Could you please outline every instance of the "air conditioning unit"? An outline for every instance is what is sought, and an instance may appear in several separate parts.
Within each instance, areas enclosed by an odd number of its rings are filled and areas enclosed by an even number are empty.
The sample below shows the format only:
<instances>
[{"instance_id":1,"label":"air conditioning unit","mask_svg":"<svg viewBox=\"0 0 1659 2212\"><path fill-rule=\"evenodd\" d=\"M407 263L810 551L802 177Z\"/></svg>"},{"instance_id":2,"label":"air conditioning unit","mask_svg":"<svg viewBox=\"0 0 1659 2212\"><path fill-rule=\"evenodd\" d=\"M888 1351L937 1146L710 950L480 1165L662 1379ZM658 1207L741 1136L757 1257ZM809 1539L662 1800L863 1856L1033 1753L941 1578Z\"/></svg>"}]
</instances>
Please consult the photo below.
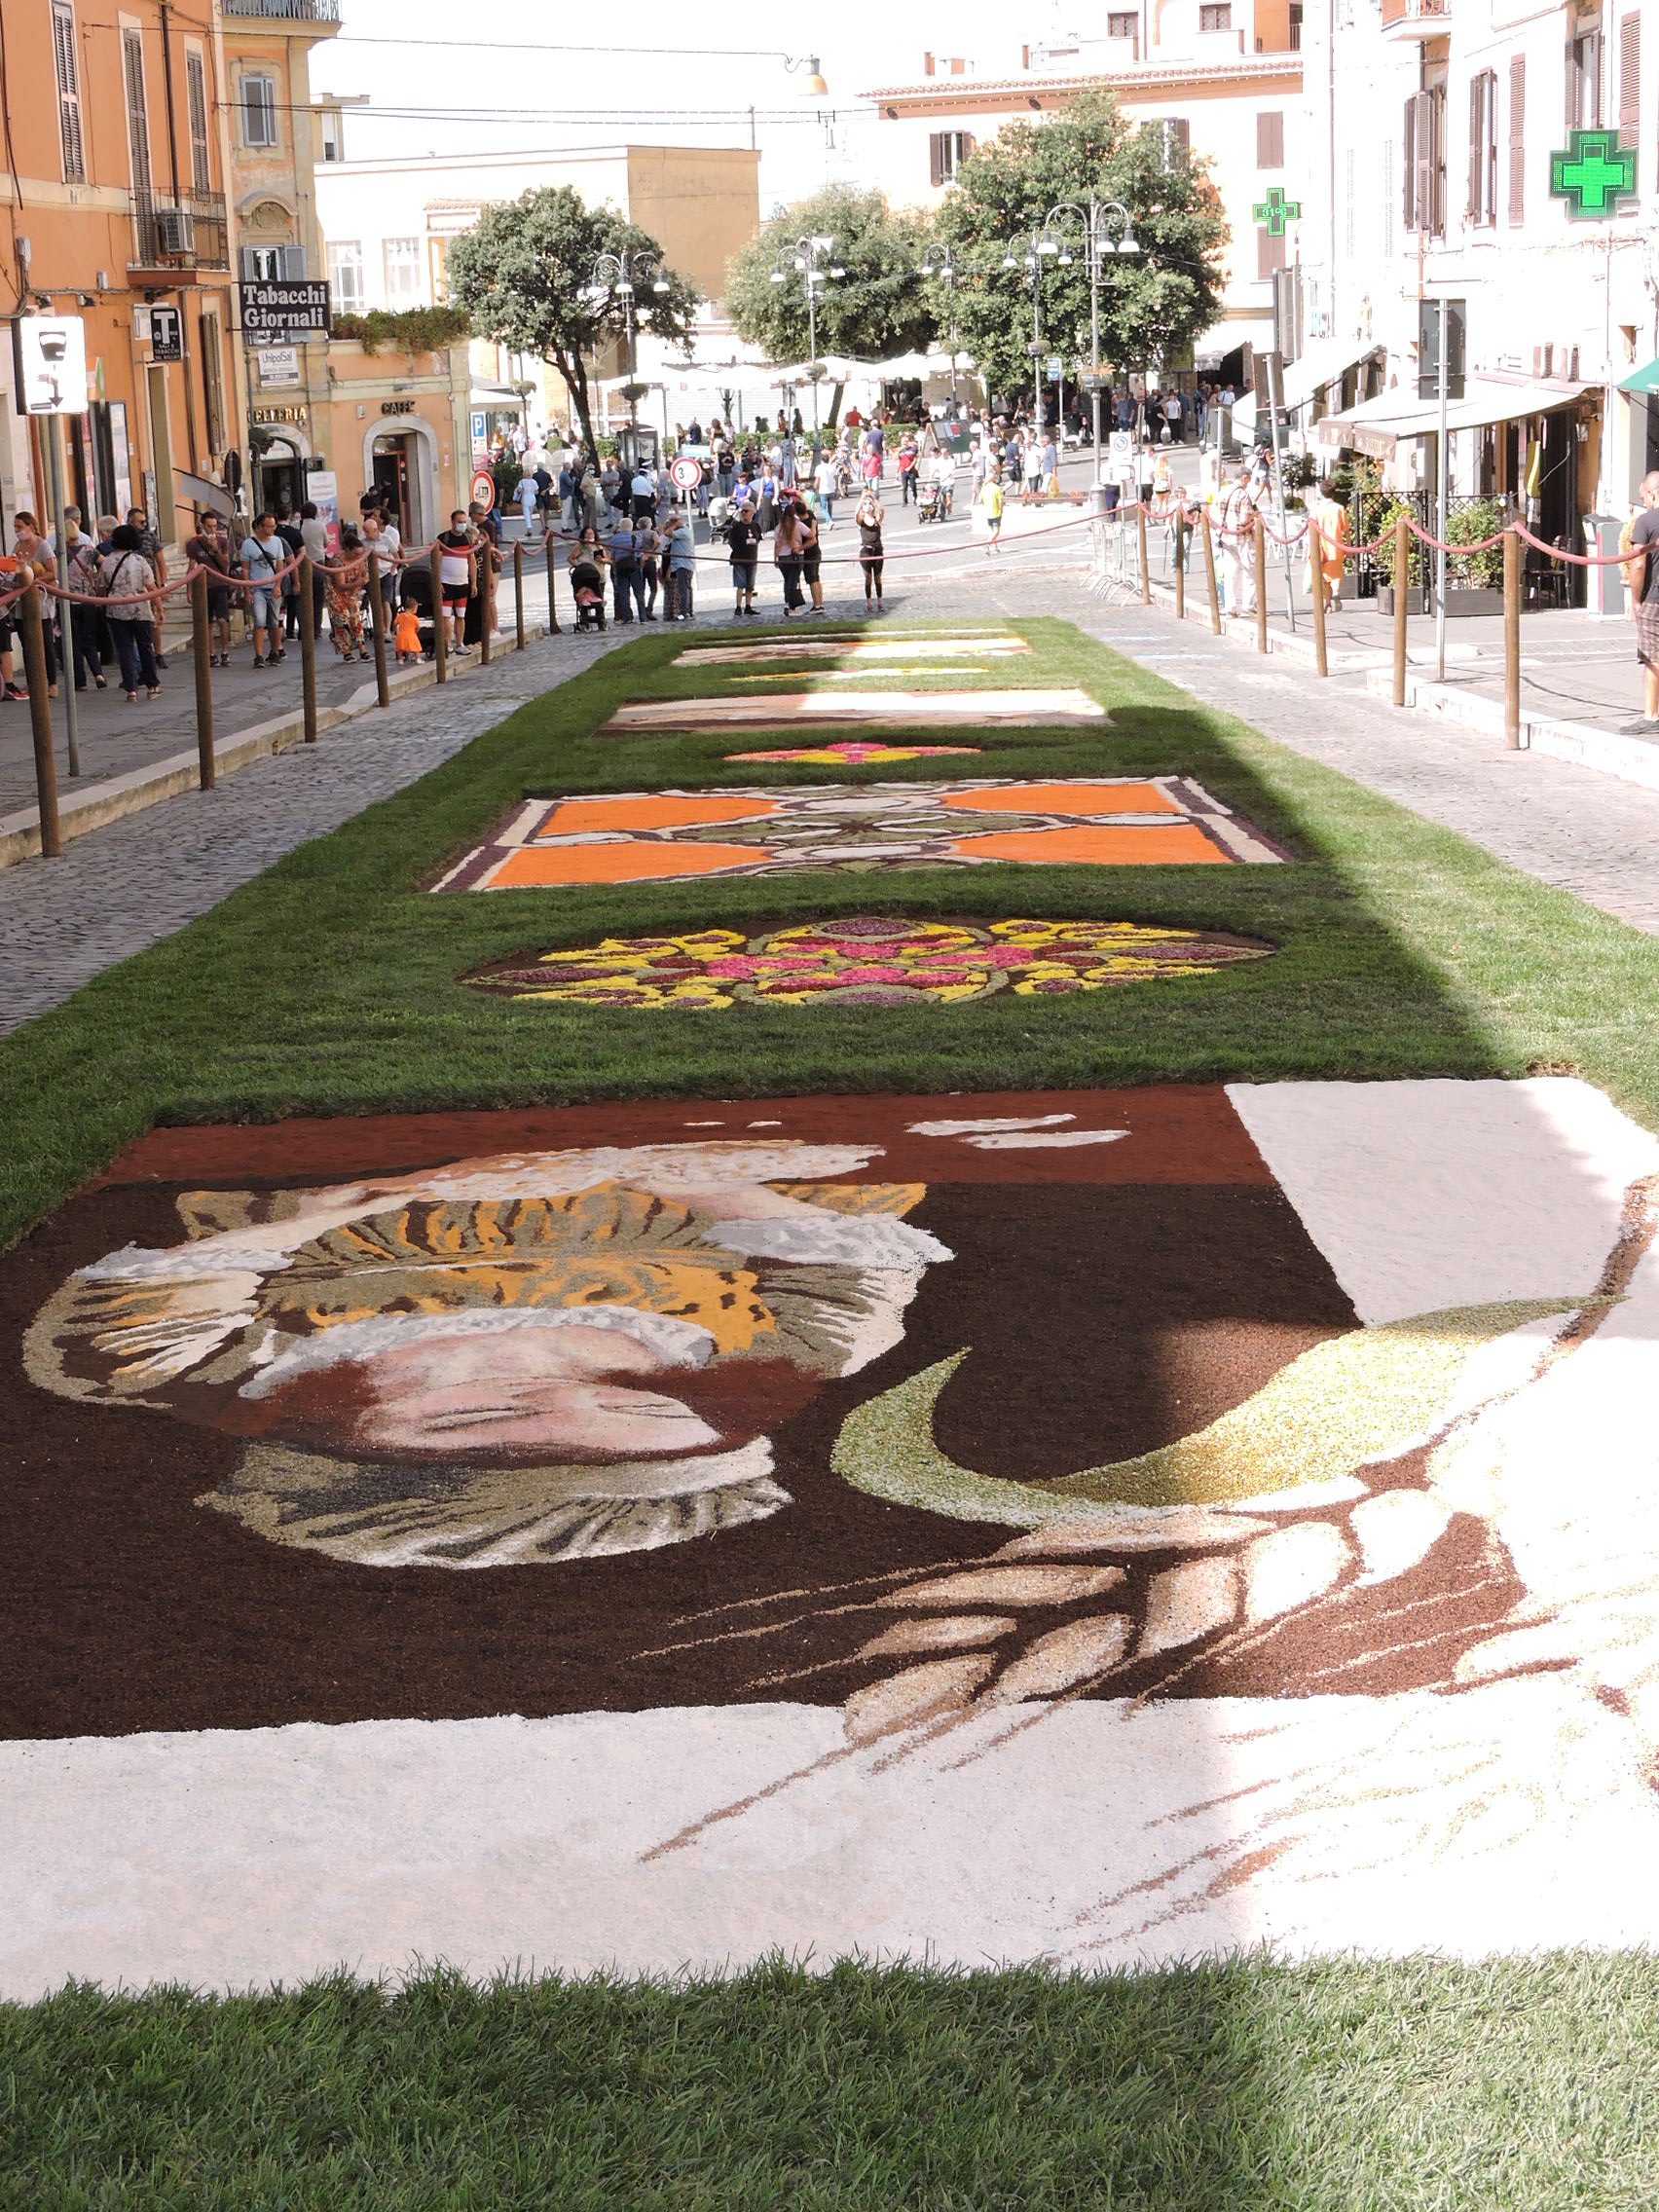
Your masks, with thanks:
<instances>
[{"instance_id":1,"label":"air conditioning unit","mask_svg":"<svg viewBox=\"0 0 1659 2212\"><path fill-rule=\"evenodd\" d=\"M164 207L156 210L155 219L158 253L170 257L182 257L195 253L194 219L191 212L183 209Z\"/></svg>"}]
</instances>

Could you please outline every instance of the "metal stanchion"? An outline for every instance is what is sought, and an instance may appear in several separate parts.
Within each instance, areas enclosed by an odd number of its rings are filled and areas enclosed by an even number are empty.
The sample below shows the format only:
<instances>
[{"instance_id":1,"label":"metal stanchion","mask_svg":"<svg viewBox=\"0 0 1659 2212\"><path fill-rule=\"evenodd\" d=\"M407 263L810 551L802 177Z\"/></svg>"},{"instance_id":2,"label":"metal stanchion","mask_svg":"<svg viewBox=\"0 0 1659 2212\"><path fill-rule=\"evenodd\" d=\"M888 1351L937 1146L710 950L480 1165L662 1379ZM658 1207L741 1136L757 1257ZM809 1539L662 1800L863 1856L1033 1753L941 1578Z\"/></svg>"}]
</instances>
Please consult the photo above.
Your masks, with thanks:
<instances>
[{"instance_id":1,"label":"metal stanchion","mask_svg":"<svg viewBox=\"0 0 1659 2212\"><path fill-rule=\"evenodd\" d=\"M1268 610L1266 595L1266 532L1263 518L1258 510L1253 516L1253 565L1255 591L1256 644L1258 652L1265 655L1268 651Z\"/></svg>"},{"instance_id":2,"label":"metal stanchion","mask_svg":"<svg viewBox=\"0 0 1659 2212\"><path fill-rule=\"evenodd\" d=\"M1174 546L1174 601L1176 617L1179 622L1185 618L1185 575L1186 525L1184 511L1177 509L1173 527Z\"/></svg>"},{"instance_id":3,"label":"metal stanchion","mask_svg":"<svg viewBox=\"0 0 1659 2212\"><path fill-rule=\"evenodd\" d=\"M546 571L549 635L560 635L560 626L557 619L555 593L555 563L552 549L554 537L550 532L544 539L543 549Z\"/></svg>"},{"instance_id":4,"label":"metal stanchion","mask_svg":"<svg viewBox=\"0 0 1659 2212\"><path fill-rule=\"evenodd\" d=\"M1321 531L1309 516L1308 524L1310 571L1312 585L1312 620L1315 649L1316 672L1321 678L1328 677L1328 669L1323 564L1324 556L1324 542Z\"/></svg>"},{"instance_id":5,"label":"metal stanchion","mask_svg":"<svg viewBox=\"0 0 1659 2212\"><path fill-rule=\"evenodd\" d=\"M296 580L300 605L300 632L304 739L308 743L315 743L318 732L316 672L316 629L313 614L313 564L309 555L301 554Z\"/></svg>"},{"instance_id":6,"label":"metal stanchion","mask_svg":"<svg viewBox=\"0 0 1659 2212\"><path fill-rule=\"evenodd\" d=\"M30 581L22 596L21 606L25 670L27 678L40 824L41 849L44 857L59 857L61 849L48 674L39 586Z\"/></svg>"},{"instance_id":7,"label":"metal stanchion","mask_svg":"<svg viewBox=\"0 0 1659 2212\"><path fill-rule=\"evenodd\" d=\"M380 573L380 555L372 551L368 554L367 571L369 607L373 635L373 648L378 705L383 709L389 706L390 700L385 615L385 602Z\"/></svg>"},{"instance_id":8,"label":"metal stanchion","mask_svg":"<svg viewBox=\"0 0 1659 2212\"><path fill-rule=\"evenodd\" d=\"M1205 507L1200 517L1206 586L1212 633L1219 636L1222 632L1222 626L1212 522L1209 510Z\"/></svg>"},{"instance_id":9,"label":"metal stanchion","mask_svg":"<svg viewBox=\"0 0 1659 2212\"><path fill-rule=\"evenodd\" d=\"M208 608L208 583L205 570L200 570L190 578L189 591L192 625L192 644L199 761L199 787L203 791L211 791L217 782L211 680L212 642Z\"/></svg>"},{"instance_id":10,"label":"metal stanchion","mask_svg":"<svg viewBox=\"0 0 1659 2212\"><path fill-rule=\"evenodd\" d=\"M1512 524L1505 532L1503 547L1504 725L1505 747L1513 750L1521 747L1521 682L1520 659L1524 548L1519 533Z\"/></svg>"},{"instance_id":11,"label":"metal stanchion","mask_svg":"<svg viewBox=\"0 0 1659 2212\"><path fill-rule=\"evenodd\" d=\"M1403 512L1396 517L1393 535L1393 579L1394 599L1392 704L1397 708L1405 707L1407 689L1408 619L1410 593L1410 533L1408 519Z\"/></svg>"},{"instance_id":12,"label":"metal stanchion","mask_svg":"<svg viewBox=\"0 0 1659 2212\"><path fill-rule=\"evenodd\" d=\"M516 638L517 649L522 652L526 647L527 640L525 605L523 543L520 539L513 545L513 573Z\"/></svg>"},{"instance_id":13,"label":"metal stanchion","mask_svg":"<svg viewBox=\"0 0 1659 2212\"><path fill-rule=\"evenodd\" d=\"M1140 599L1143 606L1151 603L1151 583L1149 562L1147 511L1144 499L1137 503L1137 534L1140 576Z\"/></svg>"}]
</instances>

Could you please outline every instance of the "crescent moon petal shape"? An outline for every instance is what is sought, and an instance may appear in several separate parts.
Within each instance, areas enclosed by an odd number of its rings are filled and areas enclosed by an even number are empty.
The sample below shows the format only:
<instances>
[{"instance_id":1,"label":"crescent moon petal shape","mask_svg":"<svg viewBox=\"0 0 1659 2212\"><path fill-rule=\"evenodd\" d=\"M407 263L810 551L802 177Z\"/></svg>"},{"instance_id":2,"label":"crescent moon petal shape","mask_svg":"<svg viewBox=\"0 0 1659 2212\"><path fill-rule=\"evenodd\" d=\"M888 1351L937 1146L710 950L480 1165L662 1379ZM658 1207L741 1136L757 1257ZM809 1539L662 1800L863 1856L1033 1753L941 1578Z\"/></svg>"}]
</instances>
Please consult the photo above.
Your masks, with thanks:
<instances>
[{"instance_id":1,"label":"crescent moon petal shape","mask_svg":"<svg viewBox=\"0 0 1659 2212\"><path fill-rule=\"evenodd\" d=\"M961 1519L1029 1529L1110 1517L1124 1503L1160 1508L1221 1505L1337 1477L1406 1448L1438 1424L1462 1363L1473 1350L1532 1321L1608 1303L1594 1295L1502 1302L1452 1309L1352 1331L1301 1354L1248 1399L1204 1428L1151 1452L1034 1485L984 1475L948 1459L934 1441L934 1405L969 1351L936 1363L859 1407L844 1421L831 1456L833 1471L867 1494Z\"/></svg>"}]
</instances>

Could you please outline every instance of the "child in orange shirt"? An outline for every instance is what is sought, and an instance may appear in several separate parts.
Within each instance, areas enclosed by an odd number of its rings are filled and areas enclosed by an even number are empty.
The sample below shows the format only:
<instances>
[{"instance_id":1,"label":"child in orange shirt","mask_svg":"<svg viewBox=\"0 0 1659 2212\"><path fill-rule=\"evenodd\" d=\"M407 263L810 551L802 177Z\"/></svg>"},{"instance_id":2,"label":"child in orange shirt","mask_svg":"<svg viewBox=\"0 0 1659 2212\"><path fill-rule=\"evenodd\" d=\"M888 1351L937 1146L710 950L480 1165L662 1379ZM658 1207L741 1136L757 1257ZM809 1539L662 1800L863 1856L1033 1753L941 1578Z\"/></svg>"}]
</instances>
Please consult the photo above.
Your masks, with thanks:
<instances>
[{"instance_id":1,"label":"child in orange shirt","mask_svg":"<svg viewBox=\"0 0 1659 2212\"><path fill-rule=\"evenodd\" d=\"M394 622L393 641L398 666L412 665L420 661L422 654L418 610L412 606L404 606L399 609Z\"/></svg>"}]
</instances>

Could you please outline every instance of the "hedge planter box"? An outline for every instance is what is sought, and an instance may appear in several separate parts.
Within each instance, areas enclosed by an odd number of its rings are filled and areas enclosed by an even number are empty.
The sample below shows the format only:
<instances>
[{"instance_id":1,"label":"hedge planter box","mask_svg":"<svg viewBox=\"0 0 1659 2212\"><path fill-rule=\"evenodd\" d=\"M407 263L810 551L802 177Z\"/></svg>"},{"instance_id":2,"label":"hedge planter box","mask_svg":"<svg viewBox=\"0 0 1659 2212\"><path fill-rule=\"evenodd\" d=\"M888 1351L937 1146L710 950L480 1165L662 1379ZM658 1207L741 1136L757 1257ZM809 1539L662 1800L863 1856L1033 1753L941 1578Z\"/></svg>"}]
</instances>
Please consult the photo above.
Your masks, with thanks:
<instances>
[{"instance_id":1,"label":"hedge planter box","mask_svg":"<svg viewBox=\"0 0 1659 2212\"><path fill-rule=\"evenodd\" d=\"M1447 619L1501 615L1504 596L1501 587L1450 587L1446 595ZM1430 611L1429 594L1425 585L1412 588L1408 608L1410 614L1425 614ZM1394 610L1394 594L1391 584L1379 584L1376 603L1379 613L1391 616Z\"/></svg>"},{"instance_id":2,"label":"hedge planter box","mask_svg":"<svg viewBox=\"0 0 1659 2212\"><path fill-rule=\"evenodd\" d=\"M1413 614L1426 614L1428 610L1428 596L1426 586L1417 586L1409 591L1407 612ZM1395 607L1394 590L1390 583L1379 583L1376 604L1380 614L1392 616Z\"/></svg>"}]
</instances>

